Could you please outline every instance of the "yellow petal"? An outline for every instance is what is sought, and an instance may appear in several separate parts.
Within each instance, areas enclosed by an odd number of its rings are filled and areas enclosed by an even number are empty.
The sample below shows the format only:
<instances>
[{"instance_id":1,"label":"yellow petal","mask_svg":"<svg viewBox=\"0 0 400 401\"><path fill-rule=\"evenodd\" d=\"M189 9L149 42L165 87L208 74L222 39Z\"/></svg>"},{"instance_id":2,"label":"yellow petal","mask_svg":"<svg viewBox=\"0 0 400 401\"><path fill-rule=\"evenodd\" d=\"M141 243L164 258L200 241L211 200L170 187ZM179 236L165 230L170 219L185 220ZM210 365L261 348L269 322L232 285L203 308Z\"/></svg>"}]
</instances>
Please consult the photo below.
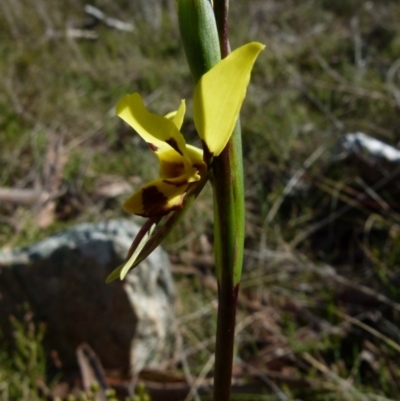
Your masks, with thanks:
<instances>
[{"instance_id":1,"label":"yellow petal","mask_svg":"<svg viewBox=\"0 0 400 401\"><path fill-rule=\"evenodd\" d=\"M185 100L181 100L181 103L177 111L175 111L168 113L165 117L173 122L178 129L179 130L181 129L186 109Z\"/></svg>"},{"instance_id":2,"label":"yellow petal","mask_svg":"<svg viewBox=\"0 0 400 401\"><path fill-rule=\"evenodd\" d=\"M190 185L189 181L190 177L184 175L179 177L167 180L163 179L154 180L144 186L125 201L123 205L124 209L131 213L145 217L152 217L165 215L174 210L179 209L182 205L184 192L185 193Z\"/></svg>"},{"instance_id":3,"label":"yellow petal","mask_svg":"<svg viewBox=\"0 0 400 401\"><path fill-rule=\"evenodd\" d=\"M116 109L116 114L127 123L148 143L152 150L156 151L160 150L164 150L172 148L182 155L187 157L185 139L173 121L160 115L149 112L144 105L141 96L137 93L124 96L118 103ZM181 104L176 116L177 120L185 106Z\"/></svg>"},{"instance_id":4,"label":"yellow petal","mask_svg":"<svg viewBox=\"0 0 400 401\"><path fill-rule=\"evenodd\" d=\"M197 84L195 89L193 106L194 110L194 120L196 128L200 136L206 144L210 152L216 156L220 154L225 147L231 135L240 111L241 106L245 97L247 87L249 83L251 70L258 55L264 47L261 43L252 42L237 49L231 53L203 76Z\"/></svg>"}]
</instances>

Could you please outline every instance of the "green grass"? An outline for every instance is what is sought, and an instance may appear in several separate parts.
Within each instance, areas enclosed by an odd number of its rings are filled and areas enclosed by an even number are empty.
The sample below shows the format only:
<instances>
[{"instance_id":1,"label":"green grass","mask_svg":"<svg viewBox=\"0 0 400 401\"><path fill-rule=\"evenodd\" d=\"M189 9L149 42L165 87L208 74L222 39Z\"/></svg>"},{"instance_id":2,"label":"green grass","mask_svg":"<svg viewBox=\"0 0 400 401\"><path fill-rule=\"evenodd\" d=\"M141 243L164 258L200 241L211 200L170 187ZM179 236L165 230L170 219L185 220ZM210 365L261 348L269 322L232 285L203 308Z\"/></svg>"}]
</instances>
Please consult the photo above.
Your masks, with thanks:
<instances>
[{"instance_id":1,"label":"green grass","mask_svg":"<svg viewBox=\"0 0 400 401\"><path fill-rule=\"evenodd\" d=\"M353 200L380 179L379 171L351 162L332 164L330 155L344 133L362 131L397 147L400 134L397 93L400 83L396 62L400 54L400 5L395 1L251 1L231 1L231 38L232 48L252 39L267 44L256 65L242 114L247 214L246 256L240 308L237 357L261 373L273 372L298 378L313 383L296 387L289 380L269 378L291 399L320 400L398 399L400 371L398 353L384 338L398 343L399 312L392 304L398 302L399 242L398 191L394 181L375 191L391 207L386 210ZM99 24L97 41L69 39L64 34L66 27L84 22L83 1L71 0L59 4L51 1L3 0L0 9L0 55L0 187L31 188L45 187L52 182L45 170L57 137L61 142L58 187L65 194L57 199L54 222L44 229L38 226L35 207L0 202L0 246L21 246L78 222L125 216L120 206L126 194L110 201L97 195L100 181L115 176L134 188L157 176L157 164L144 143L112 113L116 103L126 92L139 91L153 111L164 114L176 108L181 98L188 99L188 113L183 130L189 143L197 144L191 110L192 82L180 43L173 2L164 8L158 32L142 19L138 2L104 0L96 4L108 15L135 23L134 32L120 32ZM164 245L176 264L197 268L201 276L175 275L180 297L178 312L183 317L215 300L215 287L204 285L212 273L212 211L209 186ZM20 353L1 354L0 383L7 383L10 399L35 400L37 376L45 377L42 363L37 371L23 370L19 364ZM190 349L215 334L215 308L210 306L203 315L181 326L184 347ZM214 350L211 339L208 345L191 354L188 361L194 374L199 374ZM318 148L321 152L301 176L295 191L284 193L286 185ZM267 386L269 395L259 395L259 400L276 398L277 387ZM331 215L331 220L313 232L315 226ZM326 264L334 265L337 275L329 274ZM39 333L31 341L39 346ZM381 302L380 294L393 303Z\"/></svg>"}]
</instances>

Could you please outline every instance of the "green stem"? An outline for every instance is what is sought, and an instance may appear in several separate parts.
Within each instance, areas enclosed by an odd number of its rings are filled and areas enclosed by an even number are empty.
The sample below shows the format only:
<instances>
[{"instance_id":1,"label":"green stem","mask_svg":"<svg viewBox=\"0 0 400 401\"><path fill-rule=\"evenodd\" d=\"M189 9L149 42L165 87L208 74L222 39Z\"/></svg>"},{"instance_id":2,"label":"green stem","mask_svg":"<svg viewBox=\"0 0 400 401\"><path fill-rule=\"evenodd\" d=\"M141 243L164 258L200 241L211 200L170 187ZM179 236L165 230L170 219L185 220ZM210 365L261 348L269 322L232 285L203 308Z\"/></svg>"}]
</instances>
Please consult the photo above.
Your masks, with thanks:
<instances>
[{"instance_id":1,"label":"green stem","mask_svg":"<svg viewBox=\"0 0 400 401\"><path fill-rule=\"evenodd\" d=\"M243 256L244 234L244 209L240 127L238 122L235 128L234 134L226 149L213 161L213 168L214 180L213 184L214 194L214 209L215 213L214 228L216 266L218 283L218 312L215 357L214 390L214 401L229 401L233 361L236 310Z\"/></svg>"},{"instance_id":2,"label":"green stem","mask_svg":"<svg viewBox=\"0 0 400 401\"><path fill-rule=\"evenodd\" d=\"M236 310L243 257L244 239L244 200L241 131L238 120L230 141L222 153L214 159L212 168L213 172L214 206L215 215L214 228L216 265L218 284L218 312L216 340L214 386L213 401L230 401L234 345ZM222 58L226 57L230 51L228 37L228 0L214 0L214 9L219 37Z\"/></svg>"},{"instance_id":3,"label":"green stem","mask_svg":"<svg viewBox=\"0 0 400 401\"><path fill-rule=\"evenodd\" d=\"M217 331L216 343L215 364L214 380L213 397L214 401L229 401L230 397L232 376L233 357L237 299L239 287L238 285L233 288L228 285L224 285L220 283L218 290L218 308Z\"/></svg>"},{"instance_id":4,"label":"green stem","mask_svg":"<svg viewBox=\"0 0 400 401\"><path fill-rule=\"evenodd\" d=\"M214 389L214 401L230 401L230 396L233 360L235 322L237 299L242 266L244 239L244 198L241 135L240 124L237 123L230 141L222 153L213 160L211 167L214 204L214 243L216 266L216 272L218 283L218 311L215 358ZM230 51L228 37L228 0L214 0L214 11L209 0L178 0L178 10L179 22L184 48L193 77L196 82L223 57L227 56Z\"/></svg>"}]
</instances>

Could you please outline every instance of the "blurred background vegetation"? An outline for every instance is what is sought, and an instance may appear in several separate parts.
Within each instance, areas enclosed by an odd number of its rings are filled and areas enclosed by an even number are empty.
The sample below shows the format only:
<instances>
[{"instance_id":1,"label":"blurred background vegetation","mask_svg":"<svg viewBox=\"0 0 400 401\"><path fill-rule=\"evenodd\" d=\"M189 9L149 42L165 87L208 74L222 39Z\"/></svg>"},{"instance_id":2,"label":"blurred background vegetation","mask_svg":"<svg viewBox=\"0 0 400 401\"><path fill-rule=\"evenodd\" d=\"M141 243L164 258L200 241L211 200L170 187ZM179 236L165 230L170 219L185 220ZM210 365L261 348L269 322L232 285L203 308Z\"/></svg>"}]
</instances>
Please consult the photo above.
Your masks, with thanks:
<instances>
[{"instance_id":1,"label":"blurred background vegetation","mask_svg":"<svg viewBox=\"0 0 400 401\"><path fill-rule=\"evenodd\" d=\"M260 379L269 389L268 393L240 397L247 400L399 400L400 389L400 286L400 215L398 171L383 172L371 165L336 158L336 150L345 133L361 131L396 147L400 138L400 27L400 5L398 1L359 0L337 1L315 0L231 0L230 39L233 48L253 39L267 44L256 65L242 114L247 214L246 254L237 331L236 378ZM110 17L133 25L133 31L122 31L94 21L84 10L84 0L1 0L0 9L0 246L7 248L24 245L77 222L96 221L127 215L120 209L124 199L142 183L157 176L158 165L141 139L113 115L117 99L129 92L139 91L152 111L163 114L175 109L182 97L188 100L189 113L182 129L189 143L198 145L190 108L193 85L180 42L174 0L98 0L93 4ZM208 187L164 246L171 256L179 295L180 332L192 374L210 377L212 365L216 286L212 274L212 204ZM40 352L36 370L21 368L21 349L40 348L42 334L16 327L30 346L19 347L13 356L0 351L0 399L42 400L38 377L46 378Z\"/></svg>"}]
</instances>

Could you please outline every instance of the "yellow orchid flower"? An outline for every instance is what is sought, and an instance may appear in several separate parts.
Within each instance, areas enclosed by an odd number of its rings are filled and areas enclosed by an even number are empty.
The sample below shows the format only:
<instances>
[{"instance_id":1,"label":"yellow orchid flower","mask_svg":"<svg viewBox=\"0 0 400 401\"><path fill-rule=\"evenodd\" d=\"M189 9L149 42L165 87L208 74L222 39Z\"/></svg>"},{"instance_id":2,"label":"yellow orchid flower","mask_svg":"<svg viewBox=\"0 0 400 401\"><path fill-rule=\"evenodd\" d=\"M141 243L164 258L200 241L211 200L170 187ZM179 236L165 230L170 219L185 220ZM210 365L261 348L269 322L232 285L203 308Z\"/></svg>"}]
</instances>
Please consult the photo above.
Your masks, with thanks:
<instances>
[{"instance_id":1,"label":"yellow orchid flower","mask_svg":"<svg viewBox=\"0 0 400 401\"><path fill-rule=\"evenodd\" d=\"M203 143L204 154L210 156L205 160L202 150L187 144L180 130L182 125L186 107L183 99L178 110L163 116L149 112L144 105L141 96L137 93L124 96L119 102L116 109L117 115L132 127L148 144L151 150L157 155L160 165L159 178L143 186L124 203L124 208L131 213L146 217L162 216L182 207L185 195L191 187L198 184L207 173L212 156L218 156L225 147L230 138L246 93L251 71L256 58L264 46L256 42L252 42L241 47L234 51L227 57L221 61L201 78L195 87L193 105L195 127Z\"/></svg>"}]
</instances>

